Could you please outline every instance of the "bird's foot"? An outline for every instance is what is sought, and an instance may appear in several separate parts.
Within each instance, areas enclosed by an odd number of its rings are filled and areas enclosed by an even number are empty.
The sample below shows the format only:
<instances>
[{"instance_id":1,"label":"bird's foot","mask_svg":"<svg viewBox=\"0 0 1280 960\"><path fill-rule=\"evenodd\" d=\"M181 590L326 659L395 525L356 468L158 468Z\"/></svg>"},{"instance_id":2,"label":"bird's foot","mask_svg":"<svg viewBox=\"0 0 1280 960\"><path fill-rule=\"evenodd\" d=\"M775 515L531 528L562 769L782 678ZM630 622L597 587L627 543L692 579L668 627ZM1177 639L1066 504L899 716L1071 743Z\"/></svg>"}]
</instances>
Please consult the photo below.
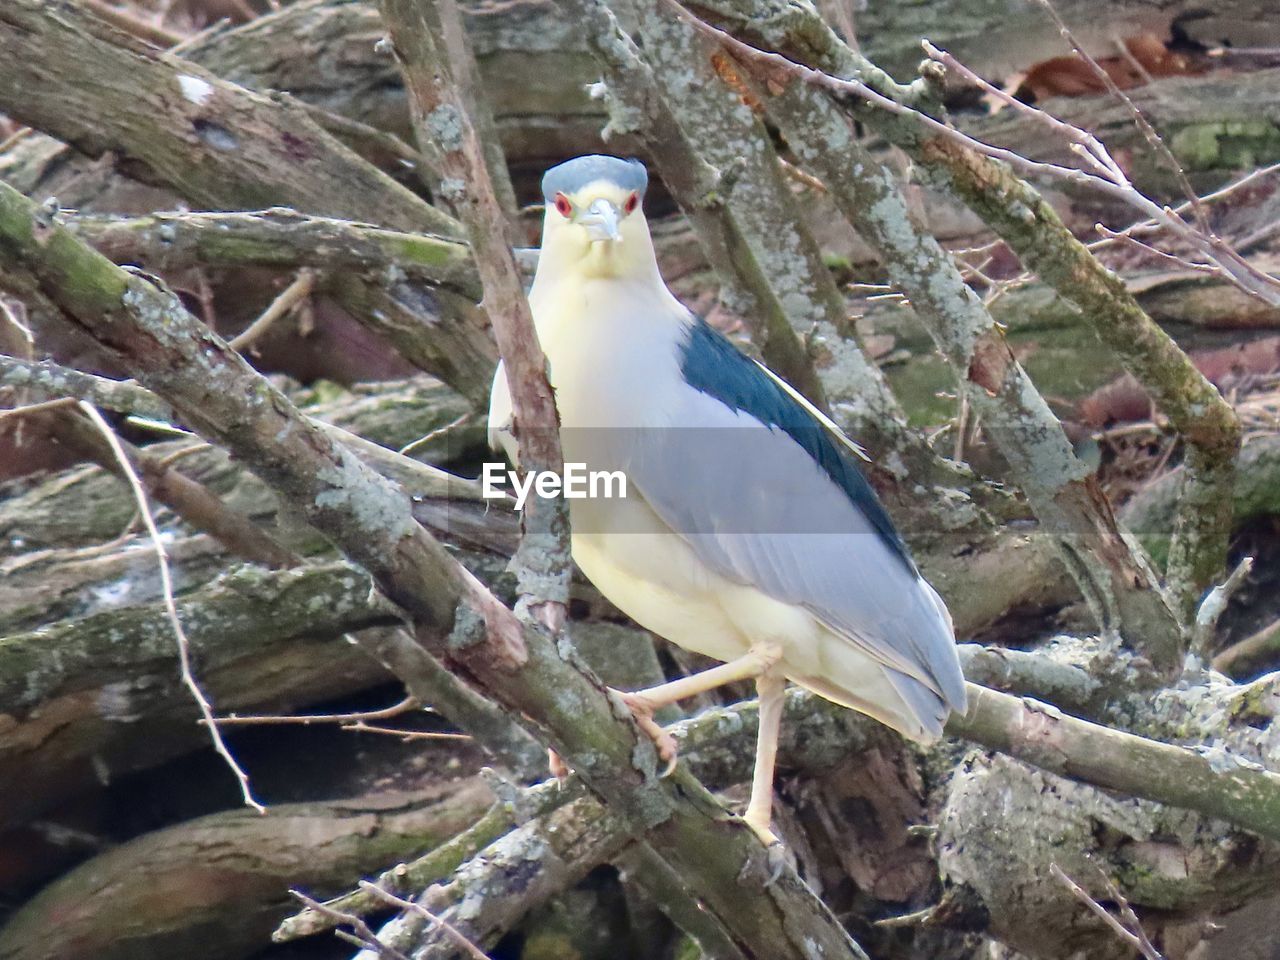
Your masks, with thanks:
<instances>
[{"instance_id":1,"label":"bird's foot","mask_svg":"<svg viewBox=\"0 0 1280 960\"><path fill-rule=\"evenodd\" d=\"M630 693L613 690L631 712L638 726L653 742L659 758L665 765L659 776L666 778L675 770L678 759L678 748L676 739L654 719L655 706L641 693Z\"/></svg>"},{"instance_id":2,"label":"bird's foot","mask_svg":"<svg viewBox=\"0 0 1280 960\"><path fill-rule=\"evenodd\" d=\"M778 880L786 866L787 860L786 849L781 840L772 831L769 823L766 819L762 822L749 811L742 817L744 823L749 827L766 848L768 875L763 886L768 887Z\"/></svg>"}]
</instances>

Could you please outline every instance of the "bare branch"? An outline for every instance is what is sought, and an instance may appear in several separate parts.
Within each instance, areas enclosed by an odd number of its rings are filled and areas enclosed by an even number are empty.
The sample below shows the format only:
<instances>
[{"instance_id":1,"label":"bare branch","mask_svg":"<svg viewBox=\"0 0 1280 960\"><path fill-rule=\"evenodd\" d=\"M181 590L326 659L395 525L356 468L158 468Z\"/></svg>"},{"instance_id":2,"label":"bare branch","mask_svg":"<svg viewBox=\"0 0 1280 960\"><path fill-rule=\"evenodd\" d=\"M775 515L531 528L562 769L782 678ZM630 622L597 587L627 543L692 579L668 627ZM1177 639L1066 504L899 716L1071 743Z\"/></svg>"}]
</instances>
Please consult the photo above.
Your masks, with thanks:
<instances>
[{"instance_id":1,"label":"bare branch","mask_svg":"<svg viewBox=\"0 0 1280 960\"><path fill-rule=\"evenodd\" d=\"M373 950L378 956L393 960L410 960L405 954L380 940L362 918L335 910L296 890L290 890L290 894L302 903L308 908L324 915L338 924L350 926L355 933L356 942Z\"/></svg>"},{"instance_id":2,"label":"bare branch","mask_svg":"<svg viewBox=\"0 0 1280 960\"><path fill-rule=\"evenodd\" d=\"M725 815L704 788L684 769L660 779L653 745L629 717L620 718L602 686L564 658L546 631L522 624L413 519L409 499L371 471L360 459L309 424L288 401L221 340L196 321L172 295L118 268L46 218L30 201L0 182L0 251L7 259L3 282L41 290L127 371L164 396L186 422L207 439L224 446L298 507L307 520L371 573L381 590L415 619L421 643L438 656L448 656L512 715L538 730L632 829L643 833L721 919L749 958L801 956L819 949L831 958L856 958L862 954L830 912L792 872L744 898L739 878L749 862L748 875L768 879L768 854L747 826ZM70 274L81 278L71 286L62 281Z\"/></svg>"},{"instance_id":3,"label":"bare branch","mask_svg":"<svg viewBox=\"0 0 1280 960\"><path fill-rule=\"evenodd\" d=\"M475 944L448 922L432 913L419 903L401 898L367 881L361 881L358 887L383 902L414 914L426 921L429 925L443 930L463 951L466 955L479 960L488 960L485 954L481 952Z\"/></svg>"},{"instance_id":4,"label":"bare branch","mask_svg":"<svg viewBox=\"0 0 1280 960\"><path fill-rule=\"evenodd\" d=\"M989 158L1002 159L1017 169L1094 184L1137 205L1147 215L1165 224L1171 216L1131 187L1085 171L1029 161L1013 152L988 147L921 111L936 110L925 77L909 88L899 86L857 52L844 45L817 17L803 13L784 22L761 15L754 0L699 0L699 9L710 9L739 29L757 32L780 49L798 49L825 69L820 71L733 40L722 40L745 57L833 92L856 95L857 100L841 99L846 110L875 127L908 153L932 183L951 191L992 226L1029 269L1034 270L1064 298L1078 306L1083 317L1145 387L1189 444L1187 479L1177 516L1170 570L1173 599L1181 619L1190 620L1195 601L1222 571L1230 525L1230 493L1241 430L1232 410L1165 332L1149 318L1119 279L1092 257L1035 189ZM1181 659L1175 631L1165 630L1160 641L1171 646L1157 658L1172 669ZM1209 257L1210 239L1201 237L1197 252L1228 270L1230 257ZM1100 144L1086 152L1109 170L1114 166ZM834 72L860 80L840 80L829 75ZM1176 216L1183 232L1190 228Z\"/></svg>"},{"instance_id":5,"label":"bare branch","mask_svg":"<svg viewBox=\"0 0 1280 960\"><path fill-rule=\"evenodd\" d=\"M236 267L254 265L287 268L310 267L322 272L360 273L372 279L400 270L409 278L452 289L466 296L479 298L481 290L468 245L460 240L426 234L376 228L360 222L302 214L283 207L251 212L162 212L136 217L110 217L80 213L65 215L65 225L116 263L135 263L154 271L170 271L199 265Z\"/></svg>"},{"instance_id":6,"label":"bare branch","mask_svg":"<svg viewBox=\"0 0 1280 960\"><path fill-rule=\"evenodd\" d=\"M1066 715L1053 706L1027 698L1014 697L969 683L970 709L965 716L952 715L945 732L970 739L1058 775L1154 801L1184 807L1227 820L1263 836L1280 840L1280 776L1243 757L1205 755L1184 747L1162 743Z\"/></svg>"},{"instance_id":7,"label":"bare branch","mask_svg":"<svg viewBox=\"0 0 1280 960\"><path fill-rule=\"evenodd\" d=\"M214 723L212 707L196 680L192 670L189 642L179 617L174 597L168 556L151 512L145 491L117 437L100 413L90 404L80 401L80 407L102 434L111 447L134 494L138 509L150 536L157 560L163 587L163 599L176 641L182 678L196 703L208 727L215 751L222 757L238 781L244 803L261 813L266 813L266 808L256 800L250 789L248 777L227 747Z\"/></svg>"},{"instance_id":8,"label":"bare branch","mask_svg":"<svg viewBox=\"0 0 1280 960\"><path fill-rule=\"evenodd\" d=\"M424 709L416 697L410 695L391 707L377 710L337 714L291 715L243 715L233 714L215 718L214 722L220 726L243 725L299 725L306 726L314 724L343 724L373 720L390 719L410 712L419 711Z\"/></svg>"},{"instance_id":9,"label":"bare branch","mask_svg":"<svg viewBox=\"0 0 1280 960\"><path fill-rule=\"evenodd\" d=\"M563 468L556 407L530 311L508 239L508 223L495 194L483 151L467 107L468 99L479 95L464 89L474 66L463 33L461 16L454 0L440 0L433 5L412 0L382 0L380 7L396 49L410 95L418 143L438 154L446 197L460 213L473 248L484 291L484 301L503 361L524 470L560 472ZM536 498L522 512L525 535L512 562L524 604L555 634L564 623L570 569L567 508L563 500Z\"/></svg>"},{"instance_id":10,"label":"bare branch","mask_svg":"<svg viewBox=\"0 0 1280 960\"><path fill-rule=\"evenodd\" d=\"M1076 56L1084 62L1102 83L1109 94L1119 100L1129 112L1136 126L1151 147L1160 157L1174 175L1186 199L1186 205L1194 214L1199 231L1206 236L1212 234L1204 206L1188 179L1184 169L1147 118L1118 86L1107 71L1080 45L1050 0L1038 0ZM1118 42L1118 47L1136 63L1124 42Z\"/></svg>"},{"instance_id":11,"label":"bare branch","mask_svg":"<svg viewBox=\"0 0 1280 960\"><path fill-rule=\"evenodd\" d=\"M0 386L18 387L33 391L46 398L78 398L107 409L159 419L173 419L172 409L152 393L129 381L117 381L91 375L48 361L25 360L0 354Z\"/></svg>"},{"instance_id":12,"label":"bare branch","mask_svg":"<svg viewBox=\"0 0 1280 960\"><path fill-rule=\"evenodd\" d=\"M1050 864L1050 872L1057 879L1079 900L1114 931L1118 937L1139 951L1146 960L1164 960L1154 948L1144 934L1136 933L1099 903L1085 890L1061 870L1057 864ZM1127 912L1132 916L1131 907Z\"/></svg>"},{"instance_id":13,"label":"bare branch","mask_svg":"<svg viewBox=\"0 0 1280 960\"><path fill-rule=\"evenodd\" d=\"M299 271L294 280L281 291L272 302L246 329L229 341L230 345L235 349L243 351L259 339L275 322L288 314L309 297L315 287L316 281L314 272L308 268Z\"/></svg>"},{"instance_id":14,"label":"bare branch","mask_svg":"<svg viewBox=\"0 0 1280 960\"><path fill-rule=\"evenodd\" d=\"M1211 649L1216 637L1216 629L1218 621L1226 609L1232 597L1247 580L1253 568L1254 561L1253 557L1245 556L1225 581L1212 589L1202 602L1196 615L1192 651L1205 659L1211 655Z\"/></svg>"},{"instance_id":15,"label":"bare branch","mask_svg":"<svg viewBox=\"0 0 1280 960\"><path fill-rule=\"evenodd\" d=\"M869 154L848 131L848 121L826 97L806 84L776 84L770 110L800 159L817 172L845 216L879 252L895 285L911 302L955 372L990 435L1003 452L1044 530L1050 535L1104 631L1118 631L1169 671L1181 664L1177 638L1180 627L1144 557L1130 546L1087 467L1077 459L1058 421L1013 354L1004 334L937 241L916 226L895 176ZM775 54L762 52L699 20L692 24L750 63L774 71L813 73Z\"/></svg>"}]
</instances>

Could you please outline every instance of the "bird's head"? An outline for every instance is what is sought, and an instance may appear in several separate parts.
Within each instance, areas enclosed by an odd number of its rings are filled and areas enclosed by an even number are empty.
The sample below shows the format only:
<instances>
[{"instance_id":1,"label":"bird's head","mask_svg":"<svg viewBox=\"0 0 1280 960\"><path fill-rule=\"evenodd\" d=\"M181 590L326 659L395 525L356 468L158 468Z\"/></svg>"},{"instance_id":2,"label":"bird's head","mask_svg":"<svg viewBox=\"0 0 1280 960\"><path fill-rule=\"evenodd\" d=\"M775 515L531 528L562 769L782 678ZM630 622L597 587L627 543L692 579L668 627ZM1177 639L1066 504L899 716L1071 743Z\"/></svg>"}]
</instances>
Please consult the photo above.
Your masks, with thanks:
<instances>
[{"instance_id":1,"label":"bird's head","mask_svg":"<svg viewBox=\"0 0 1280 960\"><path fill-rule=\"evenodd\" d=\"M648 177L641 162L600 155L590 155L569 160L546 171L542 183L546 210L539 268L576 272L591 277L649 276L657 269L652 244L642 207Z\"/></svg>"}]
</instances>

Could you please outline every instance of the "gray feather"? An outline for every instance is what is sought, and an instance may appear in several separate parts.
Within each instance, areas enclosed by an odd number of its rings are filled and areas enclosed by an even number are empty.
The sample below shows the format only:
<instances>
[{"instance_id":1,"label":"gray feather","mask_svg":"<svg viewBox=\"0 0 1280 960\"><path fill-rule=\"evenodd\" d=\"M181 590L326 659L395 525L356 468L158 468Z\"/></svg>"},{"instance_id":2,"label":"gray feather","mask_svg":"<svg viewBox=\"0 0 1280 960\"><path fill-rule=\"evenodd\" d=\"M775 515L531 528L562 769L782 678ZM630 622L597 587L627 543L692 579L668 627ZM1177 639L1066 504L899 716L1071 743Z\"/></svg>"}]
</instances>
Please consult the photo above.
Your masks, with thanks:
<instances>
[{"instance_id":1,"label":"gray feather","mask_svg":"<svg viewBox=\"0 0 1280 960\"><path fill-rule=\"evenodd\" d=\"M752 586L781 601L803 606L824 624L912 683L895 683L895 687L929 729L950 709L964 710L965 691L950 624L930 587L901 561L871 522L792 437L727 407L709 394L688 390L670 413L670 428L646 430L629 444L628 479L664 521L691 544L701 559L722 575Z\"/></svg>"}]
</instances>

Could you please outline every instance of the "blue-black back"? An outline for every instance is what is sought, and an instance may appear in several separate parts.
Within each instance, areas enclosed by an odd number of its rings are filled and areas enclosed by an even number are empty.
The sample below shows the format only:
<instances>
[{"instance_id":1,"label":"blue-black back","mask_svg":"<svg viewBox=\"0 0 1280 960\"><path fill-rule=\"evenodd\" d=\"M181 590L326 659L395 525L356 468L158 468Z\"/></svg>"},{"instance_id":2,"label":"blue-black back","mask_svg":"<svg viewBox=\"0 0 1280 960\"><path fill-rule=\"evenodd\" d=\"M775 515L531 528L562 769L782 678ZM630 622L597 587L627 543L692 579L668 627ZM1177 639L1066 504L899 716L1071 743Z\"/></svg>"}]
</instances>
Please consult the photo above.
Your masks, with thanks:
<instances>
[{"instance_id":1,"label":"blue-black back","mask_svg":"<svg viewBox=\"0 0 1280 960\"><path fill-rule=\"evenodd\" d=\"M695 319L682 346L681 367L684 378L691 386L723 403L789 435L843 492L855 508L865 515L883 541L914 575L917 571L906 547L884 508L858 467L851 452L823 423L721 334L700 318Z\"/></svg>"}]
</instances>

